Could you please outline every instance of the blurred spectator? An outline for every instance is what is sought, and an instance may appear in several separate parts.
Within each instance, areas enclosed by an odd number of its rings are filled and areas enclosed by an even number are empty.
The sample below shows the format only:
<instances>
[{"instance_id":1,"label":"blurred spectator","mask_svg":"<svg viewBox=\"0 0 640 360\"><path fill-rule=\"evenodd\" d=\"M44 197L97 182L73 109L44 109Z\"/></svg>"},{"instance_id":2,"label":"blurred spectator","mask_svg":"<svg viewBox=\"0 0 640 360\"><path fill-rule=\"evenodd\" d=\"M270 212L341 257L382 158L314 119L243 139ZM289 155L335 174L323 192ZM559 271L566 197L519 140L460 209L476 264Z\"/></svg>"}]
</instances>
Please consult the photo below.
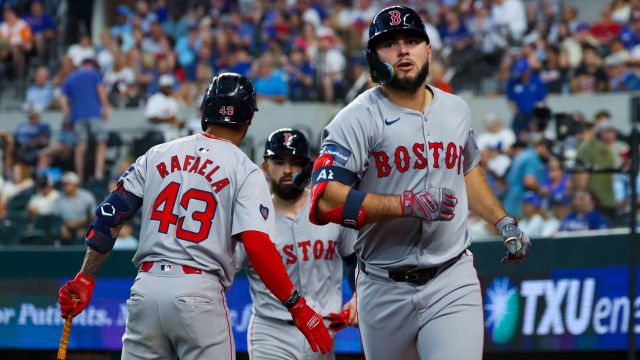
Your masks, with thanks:
<instances>
[{"instance_id":1,"label":"blurred spectator","mask_svg":"<svg viewBox=\"0 0 640 360\"><path fill-rule=\"evenodd\" d=\"M317 99L314 86L315 71L308 60L304 49L298 47L294 47L289 55L288 59L285 57L284 61L286 62L284 69L286 72L288 80L289 98L293 101L304 101L315 100Z\"/></svg>"},{"instance_id":2,"label":"blurred spectator","mask_svg":"<svg viewBox=\"0 0 640 360\"><path fill-rule=\"evenodd\" d=\"M597 129L601 128L603 124L604 124L611 121L612 117L610 111L605 109L600 109L602 110L597 111L595 115L594 116L594 128Z\"/></svg>"},{"instance_id":3,"label":"blurred spectator","mask_svg":"<svg viewBox=\"0 0 640 360\"><path fill-rule=\"evenodd\" d=\"M115 57L122 55L118 44L116 39L112 37L109 31L103 30L100 36L100 44L96 48L96 60L102 73L105 73L112 70L115 61Z\"/></svg>"},{"instance_id":4,"label":"blurred spectator","mask_svg":"<svg viewBox=\"0 0 640 360\"><path fill-rule=\"evenodd\" d=\"M540 70L540 77L546 88L549 93L553 94L568 93L569 89L569 68L568 57L565 51L560 50L556 45L548 45L545 49L545 59Z\"/></svg>"},{"instance_id":5,"label":"blurred spectator","mask_svg":"<svg viewBox=\"0 0 640 360\"><path fill-rule=\"evenodd\" d=\"M604 44L608 44L611 40L619 35L622 29L622 25L612 19L612 12L610 4L604 4L602 7L599 21L592 25L590 31L593 36L599 41Z\"/></svg>"},{"instance_id":6,"label":"blurred spectator","mask_svg":"<svg viewBox=\"0 0 640 360\"><path fill-rule=\"evenodd\" d=\"M624 56L617 54L611 54L605 61L607 74L609 79L608 90L614 92L640 90L640 78L629 68L625 64Z\"/></svg>"},{"instance_id":7,"label":"blurred spectator","mask_svg":"<svg viewBox=\"0 0 640 360\"><path fill-rule=\"evenodd\" d=\"M454 93L454 89L449 82L445 80L445 69L442 63L438 61L434 61L430 63L429 68L430 84L446 92L450 93Z\"/></svg>"},{"instance_id":8,"label":"blurred spectator","mask_svg":"<svg viewBox=\"0 0 640 360\"><path fill-rule=\"evenodd\" d=\"M523 194L527 191L532 191L537 192L544 179L545 174L543 159L547 159L550 155L549 143L544 139L531 146L525 149L524 144L518 143L514 144L512 148L513 154L513 162L506 176L508 188L504 201L504 206L508 213L519 217L521 214L521 207Z\"/></svg>"},{"instance_id":9,"label":"blurred spectator","mask_svg":"<svg viewBox=\"0 0 640 360\"><path fill-rule=\"evenodd\" d=\"M85 157L87 150L87 145L91 138L97 143L95 147L95 162L94 177L98 180L103 179L104 166L106 151L106 142L108 135L106 123L110 116L111 110L104 85L95 60L86 58L79 69L75 71L67 78L62 86L61 107L65 117L72 122L76 138L75 161L75 170L82 182L84 178Z\"/></svg>"},{"instance_id":10,"label":"blurred spectator","mask_svg":"<svg viewBox=\"0 0 640 360\"><path fill-rule=\"evenodd\" d=\"M322 21L321 17L317 9L311 6L311 0L297 0L298 12L302 13L302 20L306 22L311 23L316 29L321 26Z\"/></svg>"},{"instance_id":11,"label":"blurred spectator","mask_svg":"<svg viewBox=\"0 0 640 360\"><path fill-rule=\"evenodd\" d=\"M133 235L133 227L127 222L121 228L116 241L113 247L114 250L136 250L138 247L138 240Z\"/></svg>"},{"instance_id":12,"label":"blurred spectator","mask_svg":"<svg viewBox=\"0 0 640 360\"><path fill-rule=\"evenodd\" d=\"M627 23L630 19L631 13L631 7L630 0L613 0L611 3L611 18L612 20L621 24Z\"/></svg>"},{"instance_id":13,"label":"blurred spectator","mask_svg":"<svg viewBox=\"0 0 640 360\"><path fill-rule=\"evenodd\" d=\"M542 236L545 219L540 215L541 207L541 198L534 192L530 192L525 193L522 200L522 214L518 221L518 226L529 236L533 238Z\"/></svg>"},{"instance_id":14,"label":"blurred spectator","mask_svg":"<svg viewBox=\"0 0 640 360\"><path fill-rule=\"evenodd\" d=\"M335 47L335 35L331 29L327 28L320 28L318 31L318 49L314 61L318 80L322 86L323 98L325 102L334 102L336 92L340 89L344 78L346 67L346 60L344 54Z\"/></svg>"},{"instance_id":15,"label":"blurred spectator","mask_svg":"<svg viewBox=\"0 0 640 360\"><path fill-rule=\"evenodd\" d=\"M54 141L53 141L46 147L38 152L38 160L37 167L38 173L45 169L50 167L54 161L58 161L64 159L68 159L72 157L75 143L75 135L72 123L69 120L63 121L61 130L57 134Z\"/></svg>"},{"instance_id":16,"label":"blurred spectator","mask_svg":"<svg viewBox=\"0 0 640 360\"><path fill-rule=\"evenodd\" d=\"M545 100L547 94L546 87L540 78L538 74L533 72L526 58L520 58L515 63L513 67L513 76L509 80L507 86L506 94L511 110L514 114L512 126L514 133L519 140L528 133L533 111L536 104Z\"/></svg>"},{"instance_id":17,"label":"blurred spectator","mask_svg":"<svg viewBox=\"0 0 640 360\"><path fill-rule=\"evenodd\" d=\"M567 195L553 200L550 205L550 214L544 214L546 215L542 230L541 237L550 237L556 234L560 230L561 221L565 219L571 212L571 206L572 202L571 198Z\"/></svg>"},{"instance_id":18,"label":"blurred spectator","mask_svg":"<svg viewBox=\"0 0 640 360\"><path fill-rule=\"evenodd\" d=\"M115 37L131 36L133 29L130 19L131 11L129 7L125 5L118 5L116 8L116 22L111 28L111 35Z\"/></svg>"},{"instance_id":19,"label":"blurred spectator","mask_svg":"<svg viewBox=\"0 0 640 360\"><path fill-rule=\"evenodd\" d=\"M525 8L522 0L495 0L491 12L491 16L493 23L506 29L511 39L517 41L521 39L525 32L527 24Z\"/></svg>"},{"instance_id":20,"label":"blurred spectator","mask_svg":"<svg viewBox=\"0 0 640 360\"><path fill-rule=\"evenodd\" d=\"M26 72L26 54L31 50L33 45L32 40L32 33L28 23L19 17L15 9L10 6L5 6L3 14L4 22L0 24L0 60L5 61L10 59L13 66L13 72L18 80L24 79Z\"/></svg>"},{"instance_id":21,"label":"blurred spectator","mask_svg":"<svg viewBox=\"0 0 640 360\"><path fill-rule=\"evenodd\" d=\"M253 59L250 54L246 47L239 47L232 53L230 57L229 68L229 72L234 72L240 74L244 76L249 76ZM296 65L297 57L294 61L294 54L292 51L290 62ZM305 59L300 60L304 63Z\"/></svg>"},{"instance_id":22,"label":"blurred spectator","mask_svg":"<svg viewBox=\"0 0 640 360\"><path fill-rule=\"evenodd\" d=\"M583 59L581 63L574 73L574 77L571 82L571 89L573 93L586 93L607 91L608 87L608 78L603 66L602 65L602 61L595 48L591 46L583 46Z\"/></svg>"},{"instance_id":23,"label":"blurred spectator","mask_svg":"<svg viewBox=\"0 0 640 360\"><path fill-rule=\"evenodd\" d=\"M477 144L480 149L492 148L504 153L508 152L511 146L515 143L516 139L514 132L510 129L503 127L503 121L501 117L495 113L490 112L485 115L483 120L485 127L488 132L483 132L477 135Z\"/></svg>"},{"instance_id":24,"label":"blurred spectator","mask_svg":"<svg viewBox=\"0 0 640 360\"><path fill-rule=\"evenodd\" d=\"M584 167L587 171L575 174L574 178L576 189L583 190L589 190L594 195L598 202L598 208L611 219L616 218L616 204L613 189L613 173L589 173L590 170L614 169L614 159L612 154L607 145L595 136L595 132L591 123L586 123L583 129L578 135L579 145L578 145L576 162L578 166Z\"/></svg>"},{"instance_id":25,"label":"blurred spectator","mask_svg":"<svg viewBox=\"0 0 640 360\"><path fill-rule=\"evenodd\" d=\"M149 5L146 0L137 0L135 3L135 12L137 16L141 19L141 28L145 33L149 33L151 31L154 22L159 24L158 19L155 13L151 12L149 8Z\"/></svg>"},{"instance_id":26,"label":"blurred spectator","mask_svg":"<svg viewBox=\"0 0 640 360\"><path fill-rule=\"evenodd\" d=\"M61 230L63 244L81 244L81 239L83 239L87 228L94 216L94 211L96 207L96 201L93 195L88 191L79 187L80 180L79 176L72 172L66 172L62 178L62 186L63 190L53 214L62 217L63 223Z\"/></svg>"},{"instance_id":27,"label":"blurred spectator","mask_svg":"<svg viewBox=\"0 0 640 360\"><path fill-rule=\"evenodd\" d=\"M500 63L500 58L503 52L508 46L505 36L505 32L501 31L498 24L490 17L489 10L482 2L475 2L475 15L469 23L469 30L472 35L475 46L481 55L484 63L494 68Z\"/></svg>"},{"instance_id":28,"label":"blurred spectator","mask_svg":"<svg viewBox=\"0 0 640 360\"><path fill-rule=\"evenodd\" d=\"M0 190L0 219L6 218L8 214L6 206L11 199L18 194L34 187L35 183L31 175L30 168L23 162L15 162L12 166L10 175L4 183L2 188Z\"/></svg>"},{"instance_id":29,"label":"blurred spectator","mask_svg":"<svg viewBox=\"0 0 640 360\"><path fill-rule=\"evenodd\" d=\"M127 65L127 57L121 55L116 57L115 62L115 66L104 74L104 84L111 105L121 107L127 105L131 102L137 103L139 95L136 80L136 75L133 69Z\"/></svg>"},{"instance_id":30,"label":"blurred spectator","mask_svg":"<svg viewBox=\"0 0 640 360\"><path fill-rule=\"evenodd\" d=\"M142 42L141 49L143 52L155 55L169 55L163 52L163 44L166 40L166 36L162 27L160 23L156 21L152 21L150 25L150 30L148 36L146 36Z\"/></svg>"},{"instance_id":31,"label":"blurred spectator","mask_svg":"<svg viewBox=\"0 0 640 360\"><path fill-rule=\"evenodd\" d=\"M285 74L281 69L274 69L272 61L269 57L264 57L256 63L257 68L256 72L257 76L254 82L256 92L258 100L265 99L280 103L287 101L288 91L289 91Z\"/></svg>"},{"instance_id":32,"label":"blurred spectator","mask_svg":"<svg viewBox=\"0 0 640 360\"><path fill-rule=\"evenodd\" d=\"M61 194L55 189L53 178L47 175L40 175L37 179L36 184L38 191L36 194L32 195L27 204L27 211L30 217L34 218L38 216L44 216L53 214L55 207L57 207L57 202Z\"/></svg>"},{"instance_id":33,"label":"blurred spectator","mask_svg":"<svg viewBox=\"0 0 640 360\"><path fill-rule=\"evenodd\" d=\"M547 203L559 202L562 199L569 197L573 190L573 181L571 175L564 172L560 160L556 157L551 157L547 164L547 176L540 189L539 194L547 199Z\"/></svg>"},{"instance_id":34,"label":"blurred spectator","mask_svg":"<svg viewBox=\"0 0 640 360\"><path fill-rule=\"evenodd\" d=\"M50 56L54 50L56 31L56 24L54 18L44 12L43 4L41 0L36 0L31 3L29 14L24 17L31 30L35 47L36 54L39 60L40 65L44 65L48 63Z\"/></svg>"},{"instance_id":35,"label":"blurred spectator","mask_svg":"<svg viewBox=\"0 0 640 360\"><path fill-rule=\"evenodd\" d=\"M620 38L623 42L626 49L629 50L633 49L636 45L640 44L640 14L634 14L631 18L629 24L622 29L620 34Z\"/></svg>"},{"instance_id":36,"label":"blurred spectator","mask_svg":"<svg viewBox=\"0 0 640 360\"><path fill-rule=\"evenodd\" d=\"M33 105L29 105L27 109L28 120L19 124L14 131L15 143L15 158L19 161L25 162L29 165L36 165L38 151L48 145L51 137L51 130L48 124L41 122L41 110Z\"/></svg>"},{"instance_id":37,"label":"blurred spectator","mask_svg":"<svg viewBox=\"0 0 640 360\"><path fill-rule=\"evenodd\" d=\"M192 25L189 29L189 33L179 38L178 39L175 48L176 52L178 55L178 62L180 66L187 70L187 78L191 80L195 79L195 71L196 61L199 45L201 44L201 40L199 36L199 29L197 25Z\"/></svg>"},{"instance_id":38,"label":"blurred spectator","mask_svg":"<svg viewBox=\"0 0 640 360\"><path fill-rule=\"evenodd\" d=\"M629 150L628 144L618 139L618 134L617 130L610 121L606 121L601 124L597 129L600 140L608 147L612 155L613 159L613 167L617 169L621 168L623 164L623 157L625 153Z\"/></svg>"},{"instance_id":39,"label":"blurred spectator","mask_svg":"<svg viewBox=\"0 0 640 360\"><path fill-rule=\"evenodd\" d=\"M609 228L609 224L607 220L595 207L595 201L591 192L583 190L579 190L575 192L573 199L573 211L565 218L561 222L559 231L573 231L590 230L605 229Z\"/></svg>"},{"instance_id":40,"label":"blurred spectator","mask_svg":"<svg viewBox=\"0 0 640 360\"><path fill-rule=\"evenodd\" d=\"M34 78L34 82L28 88L26 93L25 106L31 105L42 110L48 109L49 107L57 105L57 101L54 101L54 90L53 85L49 79L49 72L48 68L44 66L41 66L37 68Z\"/></svg>"},{"instance_id":41,"label":"blurred spectator","mask_svg":"<svg viewBox=\"0 0 640 360\"><path fill-rule=\"evenodd\" d=\"M171 141L179 136L178 128L184 126L184 121L178 118L178 103L173 94L174 78L169 75L162 75L159 80L159 91L148 99L145 111L145 116L151 124L151 131L162 134L164 141Z\"/></svg>"},{"instance_id":42,"label":"blurred spectator","mask_svg":"<svg viewBox=\"0 0 640 360\"><path fill-rule=\"evenodd\" d=\"M469 64L474 60L472 51L473 39L469 31L463 22L460 14L456 11L450 11L445 14L445 21L438 29L440 33L444 47L444 51L448 56L451 66L457 69L466 69Z\"/></svg>"},{"instance_id":43,"label":"blurred spectator","mask_svg":"<svg viewBox=\"0 0 640 360\"><path fill-rule=\"evenodd\" d=\"M81 34L78 43L70 46L67 51L67 56L70 57L75 67L80 67L85 59L95 59L96 54L91 38L90 34L85 33Z\"/></svg>"}]
</instances>

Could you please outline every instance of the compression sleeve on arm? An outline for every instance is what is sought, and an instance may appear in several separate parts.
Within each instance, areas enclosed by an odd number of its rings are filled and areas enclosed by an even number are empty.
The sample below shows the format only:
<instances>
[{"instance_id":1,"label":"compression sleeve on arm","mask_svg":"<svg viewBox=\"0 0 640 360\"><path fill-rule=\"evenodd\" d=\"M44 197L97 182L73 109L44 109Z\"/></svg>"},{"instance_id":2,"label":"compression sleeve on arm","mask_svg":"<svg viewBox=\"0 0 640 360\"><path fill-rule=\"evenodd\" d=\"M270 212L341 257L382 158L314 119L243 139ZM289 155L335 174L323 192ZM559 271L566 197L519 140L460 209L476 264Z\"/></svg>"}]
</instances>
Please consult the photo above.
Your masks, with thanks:
<instances>
[{"instance_id":1,"label":"compression sleeve on arm","mask_svg":"<svg viewBox=\"0 0 640 360\"><path fill-rule=\"evenodd\" d=\"M243 243L246 252L253 267L261 280L265 285L276 297L281 302L285 302L292 294L294 290L294 286L287 273L281 258L274 245L267 234L259 231L245 231L240 234L240 239Z\"/></svg>"}]
</instances>

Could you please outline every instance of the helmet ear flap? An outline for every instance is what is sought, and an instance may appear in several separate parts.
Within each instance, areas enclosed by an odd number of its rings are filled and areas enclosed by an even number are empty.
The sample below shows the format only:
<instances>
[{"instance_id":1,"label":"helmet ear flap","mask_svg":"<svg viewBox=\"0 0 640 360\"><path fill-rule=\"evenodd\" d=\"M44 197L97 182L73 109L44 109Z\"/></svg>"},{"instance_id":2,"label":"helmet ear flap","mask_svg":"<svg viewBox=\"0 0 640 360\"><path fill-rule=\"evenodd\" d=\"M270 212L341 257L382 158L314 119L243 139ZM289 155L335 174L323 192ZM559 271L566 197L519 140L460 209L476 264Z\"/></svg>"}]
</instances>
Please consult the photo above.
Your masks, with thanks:
<instances>
[{"instance_id":1,"label":"helmet ear flap","mask_svg":"<svg viewBox=\"0 0 640 360\"><path fill-rule=\"evenodd\" d=\"M375 53L371 49L367 49L363 51L369 65L371 77L373 81L377 83L384 84L389 83L393 79L394 75L394 69L392 65L380 61Z\"/></svg>"}]
</instances>

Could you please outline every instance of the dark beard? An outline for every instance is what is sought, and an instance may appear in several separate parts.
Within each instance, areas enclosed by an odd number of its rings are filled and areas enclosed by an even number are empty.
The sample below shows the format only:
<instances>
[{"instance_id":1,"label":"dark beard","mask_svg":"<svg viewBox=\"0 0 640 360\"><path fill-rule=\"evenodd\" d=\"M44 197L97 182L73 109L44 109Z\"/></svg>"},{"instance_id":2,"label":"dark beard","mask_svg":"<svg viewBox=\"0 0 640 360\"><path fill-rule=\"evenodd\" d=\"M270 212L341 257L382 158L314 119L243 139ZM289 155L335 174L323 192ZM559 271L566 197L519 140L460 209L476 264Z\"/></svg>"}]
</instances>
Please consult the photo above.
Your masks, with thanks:
<instances>
[{"instance_id":1,"label":"dark beard","mask_svg":"<svg viewBox=\"0 0 640 360\"><path fill-rule=\"evenodd\" d=\"M291 185L282 185L281 183L271 182L271 188L272 192L278 197L284 200L288 201L297 199L302 193L304 189L301 190L297 189Z\"/></svg>"},{"instance_id":2,"label":"dark beard","mask_svg":"<svg viewBox=\"0 0 640 360\"><path fill-rule=\"evenodd\" d=\"M390 87L403 92L414 92L419 89L425 87L425 82L429 72L429 63L427 60L424 65L420 71L414 79L406 78L400 79L395 75L389 84Z\"/></svg>"}]
</instances>

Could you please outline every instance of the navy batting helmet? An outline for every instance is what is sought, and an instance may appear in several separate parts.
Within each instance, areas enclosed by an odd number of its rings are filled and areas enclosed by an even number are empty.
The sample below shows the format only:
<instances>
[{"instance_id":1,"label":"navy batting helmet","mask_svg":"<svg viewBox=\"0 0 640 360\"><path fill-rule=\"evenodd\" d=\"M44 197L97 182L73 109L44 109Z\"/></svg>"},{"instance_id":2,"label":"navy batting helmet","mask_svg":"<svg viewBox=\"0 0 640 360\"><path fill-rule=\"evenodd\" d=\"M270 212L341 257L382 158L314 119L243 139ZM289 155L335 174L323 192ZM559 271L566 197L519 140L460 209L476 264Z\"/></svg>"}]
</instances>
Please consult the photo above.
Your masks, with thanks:
<instances>
[{"instance_id":1,"label":"navy batting helmet","mask_svg":"<svg viewBox=\"0 0 640 360\"><path fill-rule=\"evenodd\" d=\"M394 74L394 70L391 65L380 61L375 51L375 45L377 40L384 34L393 31L401 30L414 32L424 38L429 45L430 41L420 16L411 8L405 6L392 6L384 9L377 13L373 19L369 28L369 38L365 55L369 64L372 80L382 84L390 82L393 78Z\"/></svg>"},{"instance_id":2,"label":"navy batting helmet","mask_svg":"<svg viewBox=\"0 0 640 360\"><path fill-rule=\"evenodd\" d=\"M204 95L200 109L202 114L201 123L203 131L205 131L210 123L228 124L250 124L256 110L258 111L256 100L256 93L253 84L248 78L236 73L223 73L214 77L211 82Z\"/></svg>"},{"instance_id":3,"label":"navy batting helmet","mask_svg":"<svg viewBox=\"0 0 640 360\"><path fill-rule=\"evenodd\" d=\"M279 155L290 155L294 157L303 158L310 161L309 150L309 143L305 136L301 131L289 128L282 128L271 133L265 143L264 156L265 158Z\"/></svg>"}]
</instances>

